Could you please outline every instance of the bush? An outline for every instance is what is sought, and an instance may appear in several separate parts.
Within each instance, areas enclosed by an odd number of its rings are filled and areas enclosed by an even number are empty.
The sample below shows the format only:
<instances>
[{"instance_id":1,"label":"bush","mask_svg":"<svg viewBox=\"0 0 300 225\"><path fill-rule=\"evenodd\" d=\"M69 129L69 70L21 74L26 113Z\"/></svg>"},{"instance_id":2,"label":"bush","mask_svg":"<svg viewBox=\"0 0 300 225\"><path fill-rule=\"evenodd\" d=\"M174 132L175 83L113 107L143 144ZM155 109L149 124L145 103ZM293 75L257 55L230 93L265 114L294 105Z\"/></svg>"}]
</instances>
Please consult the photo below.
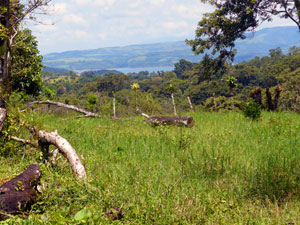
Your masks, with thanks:
<instances>
[{"instance_id":1,"label":"bush","mask_svg":"<svg viewBox=\"0 0 300 225\"><path fill-rule=\"evenodd\" d=\"M249 102L243 105L242 109L244 116L253 120L258 120L261 115L261 109L258 103L254 101L250 101L252 102Z\"/></svg>"}]
</instances>

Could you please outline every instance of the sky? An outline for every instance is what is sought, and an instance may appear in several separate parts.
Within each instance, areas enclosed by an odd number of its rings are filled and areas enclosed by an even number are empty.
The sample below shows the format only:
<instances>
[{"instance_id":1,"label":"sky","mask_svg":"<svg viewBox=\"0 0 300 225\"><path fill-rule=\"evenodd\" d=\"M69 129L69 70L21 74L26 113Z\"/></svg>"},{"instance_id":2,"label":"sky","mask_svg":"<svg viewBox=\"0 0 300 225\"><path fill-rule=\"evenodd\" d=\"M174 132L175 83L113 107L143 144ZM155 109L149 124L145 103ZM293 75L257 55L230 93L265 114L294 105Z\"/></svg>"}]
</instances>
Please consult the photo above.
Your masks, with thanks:
<instances>
[{"instance_id":1,"label":"sky","mask_svg":"<svg viewBox=\"0 0 300 225\"><path fill-rule=\"evenodd\" d=\"M201 3L200 0L52 0L51 5L47 7L48 14L38 19L38 23L27 22L24 26L29 27L37 38L39 45L39 49L42 54L72 50L76 50L95 49L105 47L125 46L127 45L152 43L174 41L184 41L182 40L193 38L198 22L202 17L204 13L214 11L210 5ZM274 21L263 25L259 28L276 26L293 25L291 21L280 19L274 19Z\"/></svg>"}]
</instances>

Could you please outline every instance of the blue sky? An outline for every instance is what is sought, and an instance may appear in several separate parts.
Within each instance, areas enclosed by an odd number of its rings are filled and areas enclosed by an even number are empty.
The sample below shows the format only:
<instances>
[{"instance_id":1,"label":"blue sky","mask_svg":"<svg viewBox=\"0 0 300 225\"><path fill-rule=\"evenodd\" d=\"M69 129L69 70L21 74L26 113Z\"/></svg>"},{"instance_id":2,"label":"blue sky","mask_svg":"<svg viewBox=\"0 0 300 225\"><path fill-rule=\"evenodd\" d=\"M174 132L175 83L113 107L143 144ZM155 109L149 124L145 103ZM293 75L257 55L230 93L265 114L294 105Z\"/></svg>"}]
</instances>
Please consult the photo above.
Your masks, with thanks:
<instances>
[{"instance_id":1,"label":"blue sky","mask_svg":"<svg viewBox=\"0 0 300 225\"><path fill-rule=\"evenodd\" d=\"M203 13L209 12L213 10L209 5L200 3L200 0L53 0L51 6L48 7L48 14L39 19L42 23L31 24L27 24L33 31L39 42L39 48L42 54L71 50L94 49L103 47L122 46L137 44L185 40L194 37L194 33L197 26L197 22L202 18ZM275 26L294 25L289 20L276 19L271 23L265 24L259 28Z\"/></svg>"}]
</instances>

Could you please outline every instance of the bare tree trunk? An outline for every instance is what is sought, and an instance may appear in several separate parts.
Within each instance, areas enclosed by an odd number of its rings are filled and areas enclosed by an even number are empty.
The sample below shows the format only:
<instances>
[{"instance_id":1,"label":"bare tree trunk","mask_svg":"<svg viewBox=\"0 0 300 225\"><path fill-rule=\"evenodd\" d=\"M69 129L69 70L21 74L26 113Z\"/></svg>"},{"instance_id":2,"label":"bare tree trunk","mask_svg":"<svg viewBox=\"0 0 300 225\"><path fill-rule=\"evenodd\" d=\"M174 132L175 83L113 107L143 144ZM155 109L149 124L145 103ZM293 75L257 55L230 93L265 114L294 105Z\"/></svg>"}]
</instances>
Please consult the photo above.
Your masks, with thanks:
<instances>
[{"instance_id":1,"label":"bare tree trunk","mask_svg":"<svg viewBox=\"0 0 300 225\"><path fill-rule=\"evenodd\" d=\"M275 90L275 95L273 103L273 110L277 110L279 100L281 91L282 91L282 88L279 86L277 86Z\"/></svg>"},{"instance_id":2,"label":"bare tree trunk","mask_svg":"<svg viewBox=\"0 0 300 225\"><path fill-rule=\"evenodd\" d=\"M256 89L250 92L250 97L254 99L259 105L260 106L262 106L262 101L261 90L260 88L256 88Z\"/></svg>"},{"instance_id":3,"label":"bare tree trunk","mask_svg":"<svg viewBox=\"0 0 300 225\"><path fill-rule=\"evenodd\" d=\"M174 111L174 115L177 116L177 112L175 103L174 94L175 93L171 93L172 102Z\"/></svg>"},{"instance_id":4,"label":"bare tree trunk","mask_svg":"<svg viewBox=\"0 0 300 225\"><path fill-rule=\"evenodd\" d=\"M0 134L1 134L3 127L6 117L7 113L7 110L3 108L0 108Z\"/></svg>"},{"instance_id":5,"label":"bare tree trunk","mask_svg":"<svg viewBox=\"0 0 300 225\"><path fill-rule=\"evenodd\" d=\"M269 88L266 88L267 103L268 111L272 111L273 109L272 97L270 92Z\"/></svg>"},{"instance_id":6,"label":"bare tree trunk","mask_svg":"<svg viewBox=\"0 0 300 225\"><path fill-rule=\"evenodd\" d=\"M188 101L190 108L194 113L195 111L191 101L190 96L187 96Z\"/></svg>"},{"instance_id":7,"label":"bare tree trunk","mask_svg":"<svg viewBox=\"0 0 300 225\"><path fill-rule=\"evenodd\" d=\"M34 204L37 197L37 186L39 183L41 175L42 174L39 165L32 164L22 173L16 177L12 179L0 186L0 220L5 219L5 216L9 216L9 214L14 214L12 215L18 214L30 209L32 204Z\"/></svg>"},{"instance_id":8,"label":"bare tree trunk","mask_svg":"<svg viewBox=\"0 0 300 225\"><path fill-rule=\"evenodd\" d=\"M85 115L85 117L90 117L101 118L101 115L89 111L84 109L82 109L72 105L68 105L63 103L50 101L51 100L46 100L48 101L38 101L30 103L29 106L31 106L35 104L42 104L55 105L55 106L64 108L68 109L81 113Z\"/></svg>"},{"instance_id":9,"label":"bare tree trunk","mask_svg":"<svg viewBox=\"0 0 300 225\"><path fill-rule=\"evenodd\" d=\"M116 101L115 94L113 94L113 118L116 118Z\"/></svg>"}]
</instances>

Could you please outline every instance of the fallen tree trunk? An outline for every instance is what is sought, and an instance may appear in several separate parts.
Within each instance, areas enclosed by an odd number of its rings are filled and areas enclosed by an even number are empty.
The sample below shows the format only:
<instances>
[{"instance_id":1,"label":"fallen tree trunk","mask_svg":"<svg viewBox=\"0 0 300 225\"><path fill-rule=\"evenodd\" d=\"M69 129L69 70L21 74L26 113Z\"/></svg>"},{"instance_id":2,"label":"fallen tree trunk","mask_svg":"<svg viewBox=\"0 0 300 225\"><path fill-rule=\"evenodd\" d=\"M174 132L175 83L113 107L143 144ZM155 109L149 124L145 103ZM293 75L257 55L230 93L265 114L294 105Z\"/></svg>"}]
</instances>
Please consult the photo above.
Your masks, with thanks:
<instances>
[{"instance_id":1,"label":"fallen tree trunk","mask_svg":"<svg viewBox=\"0 0 300 225\"><path fill-rule=\"evenodd\" d=\"M54 102L49 100L45 101L36 101L29 104L31 106L35 104L39 104L54 105L58 107L60 107L68 109L81 113L85 115L85 117L88 117L101 118L101 115L100 115L96 113L91 112L87 110L79 108L75 106L62 103L58 102Z\"/></svg>"},{"instance_id":2,"label":"fallen tree trunk","mask_svg":"<svg viewBox=\"0 0 300 225\"><path fill-rule=\"evenodd\" d=\"M25 171L16 177L7 182L0 186L0 221L6 218L6 214L10 214L15 215L23 212L30 209L30 208L35 201L37 197L37 186L39 183L42 174L39 165L31 164Z\"/></svg>"},{"instance_id":3,"label":"fallen tree trunk","mask_svg":"<svg viewBox=\"0 0 300 225\"><path fill-rule=\"evenodd\" d=\"M65 156L69 163L72 170L77 178L86 180L86 178L87 178L85 169L80 159L75 150L68 141L59 135L58 135L57 131L49 133L43 130L37 131L36 130L31 128L31 130L38 138L40 146L41 145L47 146L52 145L56 146L61 153Z\"/></svg>"},{"instance_id":4,"label":"fallen tree trunk","mask_svg":"<svg viewBox=\"0 0 300 225\"><path fill-rule=\"evenodd\" d=\"M174 117L167 117L149 116L145 113L141 113L142 116L146 117L148 122L153 126L164 125L172 125L188 127L193 127L194 123L193 117L188 116Z\"/></svg>"},{"instance_id":5,"label":"fallen tree trunk","mask_svg":"<svg viewBox=\"0 0 300 225\"><path fill-rule=\"evenodd\" d=\"M2 131L5 120L6 120L7 110L3 108L0 108L0 134L1 132Z\"/></svg>"}]
</instances>

